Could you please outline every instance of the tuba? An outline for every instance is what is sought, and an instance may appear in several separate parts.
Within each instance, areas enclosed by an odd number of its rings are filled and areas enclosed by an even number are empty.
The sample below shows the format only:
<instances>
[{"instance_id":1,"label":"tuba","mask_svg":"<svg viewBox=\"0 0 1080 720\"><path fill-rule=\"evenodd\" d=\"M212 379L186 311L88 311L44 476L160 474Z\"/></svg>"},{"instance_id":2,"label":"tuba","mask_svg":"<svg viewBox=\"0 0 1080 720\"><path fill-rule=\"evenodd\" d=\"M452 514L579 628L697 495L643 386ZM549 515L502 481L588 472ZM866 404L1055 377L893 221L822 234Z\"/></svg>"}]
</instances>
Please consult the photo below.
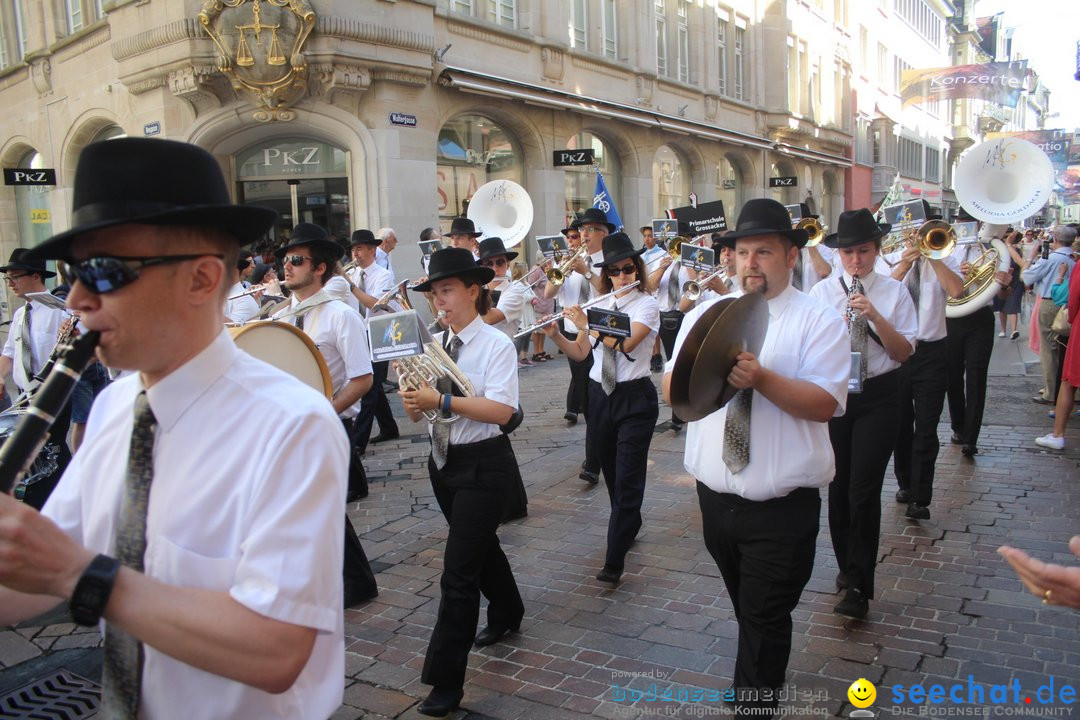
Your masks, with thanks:
<instances>
[{"instance_id":1,"label":"tuba","mask_svg":"<svg viewBox=\"0 0 1080 720\"><path fill-rule=\"evenodd\" d=\"M482 233L484 237L500 237L508 248L517 244L525 238L531 227L533 219L533 207L530 197L523 187L510 180L494 180L479 187L471 198L466 215Z\"/></svg>"},{"instance_id":2,"label":"tuba","mask_svg":"<svg viewBox=\"0 0 1080 720\"><path fill-rule=\"evenodd\" d=\"M1006 226L986 224L982 228L979 241L982 248L980 255L970 263L971 267L963 277L963 293L958 297L948 297L946 304L946 318L964 317L971 314L987 305L1002 287L996 278L996 272L1007 272L1012 264L1007 246L1002 240L991 235L1005 230Z\"/></svg>"}]
</instances>

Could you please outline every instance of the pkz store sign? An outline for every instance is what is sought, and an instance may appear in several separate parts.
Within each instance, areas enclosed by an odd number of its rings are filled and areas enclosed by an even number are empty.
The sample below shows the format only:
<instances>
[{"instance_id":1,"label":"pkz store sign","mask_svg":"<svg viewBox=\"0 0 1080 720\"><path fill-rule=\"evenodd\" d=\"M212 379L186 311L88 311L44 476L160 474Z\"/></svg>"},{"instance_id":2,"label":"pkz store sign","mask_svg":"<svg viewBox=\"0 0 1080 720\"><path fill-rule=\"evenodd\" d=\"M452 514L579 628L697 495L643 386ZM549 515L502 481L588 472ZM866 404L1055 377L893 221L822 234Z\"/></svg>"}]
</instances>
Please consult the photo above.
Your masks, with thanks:
<instances>
[{"instance_id":1,"label":"pkz store sign","mask_svg":"<svg viewBox=\"0 0 1080 720\"><path fill-rule=\"evenodd\" d=\"M797 187L797 176L783 176L781 177L775 177L769 178L769 187L773 188Z\"/></svg>"},{"instance_id":2,"label":"pkz store sign","mask_svg":"<svg viewBox=\"0 0 1080 720\"><path fill-rule=\"evenodd\" d=\"M273 177L277 176L346 174L345 151L328 144L312 141L286 141L267 146L253 147L237 155L238 174L240 178Z\"/></svg>"},{"instance_id":3,"label":"pkz store sign","mask_svg":"<svg viewBox=\"0 0 1080 720\"><path fill-rule=\"evenodd\" d=\"M553 167L572 166L586 166L594 164L594 150L591 148L576 150L553 150Z\"/></svg>"},{"instance_id":4,"label":"pkz store sign","mask_svg":"<svg viewBox=\"0 0 1080 720\"><path fill-rule=\"evenodd\" d=\"M56 186L56 173L55 169L18 169L20 168L10 169L6 168L4 171L4 184L10 186Z\"/></svg>"}]
</instances>

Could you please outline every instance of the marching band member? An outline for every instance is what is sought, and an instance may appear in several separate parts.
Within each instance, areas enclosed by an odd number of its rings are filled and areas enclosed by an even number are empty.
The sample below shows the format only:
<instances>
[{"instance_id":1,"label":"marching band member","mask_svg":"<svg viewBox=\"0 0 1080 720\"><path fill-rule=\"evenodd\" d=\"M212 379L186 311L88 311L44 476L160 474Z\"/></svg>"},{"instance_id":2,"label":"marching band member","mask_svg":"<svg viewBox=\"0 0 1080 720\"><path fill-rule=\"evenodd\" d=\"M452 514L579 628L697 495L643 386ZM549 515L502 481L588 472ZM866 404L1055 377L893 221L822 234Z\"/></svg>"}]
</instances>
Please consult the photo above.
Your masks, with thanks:
<instances>
[{"instance_id":1,"label":"marching band member","mask_svg":"<svg viewBox=\"0 0 1080 720\"><path fill-rule=\"evenodd\" d=\"M518 256L517 252L507 250L501 237L489 237L480 242L477 262L480 266L492 269L495 274L489 286L489 290L498 295L497 305L484 314L483 319L504 333L512 340L519 329L527 300L525 282L514 282L511 277L510 266L512 260Z\"/></svg>"},{"instance_id":2,"label":"marching band member","mask_svg":"<svg viewBox=\"0 0 1080 720\"><path fill-rule=\"evenodd\" d=\"M649 364L653 339L659 327L659 312L656 299L635 287L598 303L597 308L625 312L630 317L631 335L624 339L605 335L589 328L586 312L576 305L566 311L578 329L578 338L573 342L556 333L554 324L544 330L567 355L579 361L593 353L593 365L590 375L589 415L585 443L600 461L611 506L604 566L596 576L599 581L618 584L625 566L625 557L642 524L641 508L645 487L648 450L658 415L658 400L651 378ZM645 277L644 264L626 233L616 233L603 239L603 260L595 265L600 268L602 293L618 291Z\"/></svg>"},{"instance_id":3,"label":"marching band member","mask_svg":"<svg viewBox=\"0 0 1080 720\"><path fill-rule=\"evenodd\" d=\"M437 337L460 370L468 377L476 395L458 398L442 388L422 387L401 390L405 409L413 423L420 420L425 410L456 413L461 419L451 425L429 424L432 440L428 469L435 497L450 527L444 553L440 606L420 679L434 688L417 710L424 715L442 716L457 708L461 700L470 647L494 644L508 633L517 631L525 611L514 576L496 534L507 497L505 476L518 465L509 438L498 426L510 421L519 403L516 352L506 335L485 323L482 316L491 304L485 285L494 277L492 269L476 265L468 249L448 248L432 254L428 279L415 287L419 292L432 292L437 309L445 311L449 329ZM473 638L478 622L481 593L488 599L487 627Z\"/></svg>"},{"instance_id":4,"label":"marching band member","mask_svg":"<svg viewBox=\"0 0 1080 720\"><path fill-rule=\"evenodd\" d=\"M958 297L963 294L963 281L957 273L960 265L950 256L940 259L923 257L918 247L912 245L890 255L887 260L893 264L892 277L904 283L915 302L919 326L916 349L908 361L901 366L899 382L900 404L900 429L894 452L894 472L899 486L895 501L907 505L906 517L913 519L929 519L936 460L940 446L937 428L943 408L947 385L947 373L945 309L947 296ZM928 212L927 219L935 219Z\"/></svg>"},{"instance_id":5,"label":"marching band member","mask_svg":"<svg viewBox=\"0 0 1080 720\"><path fill-rule=\"evenodd\" d=\"M669 253L658 262L659 267L650 274L650 285L656 288L655 296L658 302L660 325L658 331L658 336L668 360L672 357L675 340L681 327L685 313L682 288L695 277L694 271L689 269L678 259L672 257ZM681 431L684 424L673 411L670 423L671 429L676 433ZM689 226L682 222L679 231L682 241L686 241L690 231Z\"/></svg>"},{"instance_id":6,"label":"marching band member","mask_svg":"<svg viewBox=\"0 0 1080 720\"><path fill-rule=\"evenodd\" d=\"M819 489L831 481L835 468L826 422L844 409L849 371L849 342L842 318L825 304L789 287L798 250L807 240L806 231L793 229L787 211L775 200L759 198L745 203L735 230L721 239L735 248L740 283L745 293L763 293L769 308L769 324L760 354L740 353L727 381L741 392L723 408L688 426L684 466L697 481L705 544L723 576L739 626L738 650L733 680L737 705L776 710L776 689L782 687L791 646L792 612L813 569L820 510ZM669 397L671 374L687 334L711 303L695 308L686 318L664 377L665 398Z\"/></svg>"},{"instance_id":7,"label":"marching band member","mask_svg":"<svg viewBox=\"0 0 1080 720\"><path fill-rule=\"evenodd\" d=\"M451 247L462 247L469 250L476 261L479 257L479 252L477 240L483 233L476 231L474 222L470 219L466 217L457 217L452 220L451 229L447 236L449 239Z\"/></svg>"},{"instance_id":8,"label":"marching band member","mask_svg":"<svg viewBox=\"0 0 1080 720\"><path fill-rule=\"evenodd\" d=\"M577 423L579 414L584 414L587 419L588 375L592 362L591 353L583 361L579 362L567 356L570 373L570 381L567 390L564 418L571 426ZM567 308L587 301L589 293L589 284L583 275L574 269L566 273L562 284L547 283L544 289L545 298L557 298L558 308ZM573 255L579 251L582 241L579 229L572 227L567 227L559 231L567 238L569 254ZM572 341L577 338L577 327L567 318L563 318L559 323L560 331L563 336ZM598 468L582 479L591 480L594 484L598 479Z\"/></svg>"},{"instance_id":9,"label":"marching band member","mask_svg":"<svg viewBox=\"0 0 1080 720\"><path fill-rule=\"evenodd\" d=\"M383 241L377 238L369 229L358 229L351 234L350 251L355 266L346 274L353 295L360 303L362 315L367 318L377 301L395 288L393 273L376 262L376 253ZM388 401L383 385L386 379L389 365L388 361L373 363L373 381L371 389L363 395L359 412L354 420L352 436L355 450L361 457L365 455L374 421L378 421L380 432L371 442L376 444L398 438L400 433Z\"/></svg>"},{"instance_id":10,"label":"marching band member","mask_svg":"<svg viewBox=\"0 0 1080 720\"><path fill-rule=\"evenodd\" d=\"M243 294L247 288L242 282L245 274L250 277L254 270L254 259L248 251L246 259L242 253L235 270L231 275L233 283L225 303L225 314L226 320L235 323L242 323L252 319L259 313L259 305L253 294Z\"/></svg>"},{"instance_id":11,"label":"marching band member","mask_svg":"<svg viewBox=\"0 0 1080 720\"><path fill-rule=\"evenodd\" d=\"M612 223L608 222L605 213L597 208L586 208L571 224L571 228L578 230L589 254L589 258L579 259L572 267L590 283L589 298L593 297L603 292L600 273L594 272L593 268L603 261L602 243L606 236L616 232L617 228ZM645 284L646 278L642 277L642 284Z\"/></svg>"},{"instance_id":12,"label":"marching band member","mask_svg":"<svg viewBox=\"0 0 1080 720\"><path fill-rule=\"evenodd\" d=\"M294 229L289 243L274 253L284 263L285 287L292 291L290 307L278 312L274 319L284 316L309 336L319 349L330 373L333 390L332 404L347 433L351 434L353 419L357 413L361 397L371 389L372 373L365 322L343 302L325 293L324 286L334 272L343 249L319 226L301 222ZM374 575L350 520L345 517L344 606L349 607L374 597L377 593ZM347 503L368 494L367 480L360 459L354 448L350 449Z\"/></svg>"},{"instance_id":13,"label":"marching band member","mask_svg":"<svg viewBox=\"0 0 1080 720\"><path fill-rule=\"evenodd\" d=\"M830 534L839 568L836 585L847 593L833 611L844 616L864 618L874 591L874 575L880 534L881 490L898 429L898 368L913 353L918 324L914 304L903 285L890 277L874 272L882 240L892 226L877 224L867 208L841 213L837 232L825 238L823 244L836 250L844 269L842 276L814 285L809 294L847 316L852 354L852 376L845 414L829 420L829 435L837 465L828 496Z\"/></svg>"},{"instance_id":14,"label":"marching band member","mask_svg":"<svg viewBox=\"0 0 1080 720\"><path fill-rule=\"evenodd\" d=\"M951 443L960 445L962 454L969 458L978 453L977 444L983 419L989 366L994 343L994 313L988 301L984 306L965 316L946 318L946 343L948 363L947 397L952 431ZM979 229L978 242L959 245L954 252L962 277L967 277L972 269L972 261L977 260L993 239L1003 240L1007 226L986 223ZM1007 288L1011 281L1011 272L995 272L995 279Z\"/></svg>"},{"instance_id":15,"label":"marching band member","mask_svg":"<svg viewBox=\"0 0 1080 720\"><path fill-rule=\"evenodd\" d=\"M837 262L832 249L819 245L802 248L793 271L792 284L795 288L807 293L819 282L833 273L833 262ZM800 220L808 218L818 220L820 216L812 213L805 202L797 205L787 206L793 218L793 226ZM799 217L794 219L794 210L797 206L799 210Z\"/></svg>"}]
</instances>

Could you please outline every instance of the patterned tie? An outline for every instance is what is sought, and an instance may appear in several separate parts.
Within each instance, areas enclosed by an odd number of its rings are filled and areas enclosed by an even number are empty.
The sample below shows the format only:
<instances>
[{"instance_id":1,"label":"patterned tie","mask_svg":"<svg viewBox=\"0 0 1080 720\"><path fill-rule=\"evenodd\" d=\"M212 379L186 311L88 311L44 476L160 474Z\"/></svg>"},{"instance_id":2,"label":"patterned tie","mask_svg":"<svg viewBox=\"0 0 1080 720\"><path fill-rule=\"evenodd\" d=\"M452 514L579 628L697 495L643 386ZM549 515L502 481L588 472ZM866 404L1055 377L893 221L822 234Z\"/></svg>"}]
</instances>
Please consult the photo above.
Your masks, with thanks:
<instances>
[{"instance_id":1,"label":"patterned tie","mask_svg":"<svg viewBox=\"0 0 1080 720\"><path fill-rule=\"evenodd\" d=\"M606 395L610 396L614 390L617 382L617 369L616 350L612 347L607 346L601 339L602 355L601 378L601 385L603 390ZM613 303L613 311L618 311L617 305Z\"/></svg>"},{"instance_id":2,"label":"patterned tie","mask_svg":"<svg viewBox=\"0 0 1080 720\"><path fill-rule=\"evenodd\" d=\"M679 268L679 264L673 264L671 269L668 274L668 287L667 285L668 298L671 306L671 310L678 310L681 293L678 280L680 276Z\"/></svg>"},{"instance_id":3,"label":"patterned tie","mask_svg":"<svg viewBox=\"0 0 1080 720\"><path fill-rule=\"evenodd\" d=\"M450 425L446 423L435 423L433 426L432 455L437 468L441 470L446 465L450 434ZM450 341L447 350L449 357L456 363L459 351L464 342L456 334ZM440 377L436 384L436 388L440 394L440 401L442 395L452 392L452 383L449 377Z\"/></svg>"},{"instance_id":4,"label":"patterned tie","mask_svg":"<svg viewBox=\"0 0 1080 720\"><path fill-rule=\"evenodd\" d=\"M585 304L589 298L591 285L589 280L582 275L579 287L579 293L578 304L581 305Z\"/></svg>"},{"instance_id":5,"label":"patterned tie","mask_svg":"<svg viewBox=\"0 0 1080 720\"><path fill-rule=\"evenodd\" d=\"M297 314L294 318L294 324L296 328L302 331L304 330L304 318L303 314Z\"/></svg>"},{"instance_id":6,"label":"patterned tie","mask_svg":"<svg viewBox=\"0 0 1080 720\"><path fill-rule=\"evenodd\" d=\"M800 249L797 255L796 263L793 272L793 286L800 291L804 289L803 286L804 250Z\"/></svg>"},{"instance_id":7,"label":"patterned tie","mask_svg":"<svg viewBox=\"0 0 1080 720\"><path fill-rule=\"evenodd\" d=\"M366 282L366 270L361 269L359 277L359 284L358 284L360 288L363 292L367 293Z\"/></svg>"},{"instance_id":8,"label":"patterned tie","mask_svg":"<svg viewBox=\"0 0 1080 720\"><path fill-rule=\"evenodd\" d=\"M144 556L146 548L146 519L149 493L153 474L153 448L157 424L144 391L137 396L134 410L135 418L131 438L124 495L122 499L115 540L116 557L121 563L139 572L144 571ZM110 718L135 719L138 713L143 657L143 647L139 641L119 628L107 624L105 638L103 672L103 694L104 716Z\"/></svg>"},{"instance_id":9,"label":"patterned tie","mask_svg":"<svg viewBox=\"0 0 1080 720\"><path fill-rule=\"evenodd\" d=\"M34 376L33 370L32 353L33 346L31 332L31 323L32 305L30 301L26 301L25 306L24 315L22 321L22 328L21 332L22 338L22 364L28 385Z\"/></svg>"},{"instance_id":10,"label":"patterned tie","mask_svg":"<svg viewBox=\"0 0 1080 720\"><path fill-rule=\"evenodd\" d=\"M910 270L905 278L905 284L912 298L917 311L918 309L920 294L921 272L921 257L915 260Z\"/></svg>"},{"instance_id":11,"label":"patterned tie","mask_svg":"<svg viewBox=\"0 0 1080 720\"><path fill-rule=\"evenodd\" d=\"M864 295L864 289L858 276L853 276L849 297L849 304L847 309L846 318L849 329L851 348L852 352L861 352L860 373L860 386L865 381L867 373L868 327L868 321L866 317L850 306L850 299L856 295Z\"/></svg>"},{"instance_id":12,"label":"patterned tie","mask_svg":"<svg viewBox=\"0 0 1080 720\"><path fill-rule=\"evenodd\" d=\"M752 388L746 388L738 391L727 405L724 433L724 441L722 455L723 461L731 473L736 474L748 465L750 457L750 419L752 400Z\"/></svg>"}]
</instances>

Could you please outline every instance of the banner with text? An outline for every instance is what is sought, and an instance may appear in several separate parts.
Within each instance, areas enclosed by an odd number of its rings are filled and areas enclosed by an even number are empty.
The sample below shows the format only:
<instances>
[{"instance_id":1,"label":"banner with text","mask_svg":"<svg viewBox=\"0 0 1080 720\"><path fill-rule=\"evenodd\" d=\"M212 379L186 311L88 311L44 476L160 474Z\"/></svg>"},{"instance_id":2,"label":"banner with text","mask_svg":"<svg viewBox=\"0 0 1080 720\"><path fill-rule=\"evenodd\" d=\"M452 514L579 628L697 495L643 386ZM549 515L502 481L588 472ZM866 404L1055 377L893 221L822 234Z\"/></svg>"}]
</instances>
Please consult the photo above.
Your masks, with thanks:
<instances>
[{"instance_id":1,"label":"banner with text","mask_svg":"<svg viewBox=\"0 0 1080 720\"><path fill-rule=\"evenodd\" d=\"M901 90L902 104L906 105L962 98L976 98L1008 107L1016 107L1028 73L1026 60L1009 63L990 63L974 65L904 70L902 74Z\"/></svg>"}]
</instances>

